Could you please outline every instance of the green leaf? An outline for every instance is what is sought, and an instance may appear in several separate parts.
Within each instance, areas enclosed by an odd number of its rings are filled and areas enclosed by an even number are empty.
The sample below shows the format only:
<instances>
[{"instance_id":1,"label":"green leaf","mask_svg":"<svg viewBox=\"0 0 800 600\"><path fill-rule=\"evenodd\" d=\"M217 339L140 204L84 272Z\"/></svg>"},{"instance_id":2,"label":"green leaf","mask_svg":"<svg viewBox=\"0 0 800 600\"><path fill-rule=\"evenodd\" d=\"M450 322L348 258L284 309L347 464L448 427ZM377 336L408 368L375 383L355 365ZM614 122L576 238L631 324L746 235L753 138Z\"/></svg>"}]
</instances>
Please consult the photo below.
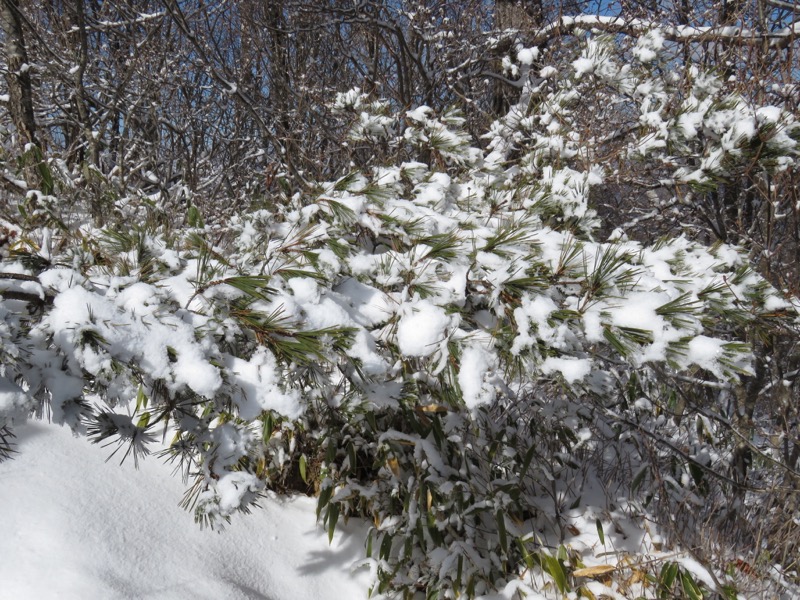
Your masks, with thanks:
<instances>
[{"instance_id":1,"label":"green leaf","mask_svg":"<svg viewBox=\"0 0 800 600\"><path fill-rule=\"evenodd\" d=\"M619 334L634 343L642 345L647 344L652 344L654 340L652 331L638 328L622 327L618 327Z\"/></svg>"},{"instance_id":2,"label":"green leaf","mask_svg":"<svg viewBox=\"0 0 800 600\"><path fill-rule=\"evenodd\" d=\"M698 488L702 488L705 473L703 469L695 462L689 462L688 467L693 480L695 484Z\"/></svg>"},{"instance_id":3,"label":"green leaf","mask_svg":"<svg viewBox=\"0 0 800 600\"><path fill-rule=\"evenodd\" d=\"M509 252L504 248L510 246L521 246L525 247L539 243L534 241L536 228L528 222L522 221L518 222L510 222L500 226L494 236L488 237L485 241L485 245L479 250L489 253L494 253L501 257L506 257L510 256Z\"/></svg>"},{"instance_id":4,"label":"green leaf","mask_svg":"<svg viewBox=\"0 0 800 600\"><path fill-rule=\"evenodd\" d=\"M352 171L335 181L333 186L333 190L339 192L348 191L353 185L359 181L359 171ZM325 199L326 201L330 201L329 199Z\"/></svg>"},{"instance_id":5,"label":"green leaf","mask_svg":"<svg viewBox=\"0 0 800 600\"><path fill-rule=\"evenodd\" d=\"M166 346L166 349L167 357L170 363L176 363L178 359L178 355L177 351L174 347L170 346Z\"/></svg>"},{"instance_id":6,"label":"green leaf","mask_svg":"<svg viewBox=\"0 0 800 600\"><path fill-rule=\"evenodd\" d=\"M372 411L368 411L364 416L367 423L371 429L372 432L374 433L378 431L377 421L376 421L374 413Z\"/></svg>"},{"instance_id":7,"label":"green leaf","mask_svg":"<svg viewBox=\"0 0 800 600\"><path fill-rule=\"evenodd\" d=\"M631 487L631 491L634 495L643 482L647 474L649 467L646 465L644 465L635 476L632 483Z\"/></svg>"},{"instance_id":8,"label":"green leaf","mask_svg":"<svg viewBox=\"0 0 800 600\"><path fill-rule=\"evenodd\" d=\"M559 592L563 594L568 591L568 583L567 574L562 563L556 557L542 551L542 567L553 579Z\"/></svg>"},{"instance_id":9,"label":"green leaf","mask_svg":"<svg viewBox=\"0 0 800 600\"><path fill-rule=\"evenodd\" d=\"M738 600L739 596L736 590L736 587L730 584L723 584L720 588L721 593L726 600Z\"/></svg>"},{"instance_id":10,"label":"green leaf","mask_svg":"<svg viewBox=\"0 0 800 600\"><path fill-rule=\"evenodd\" d=\"M282 277L286 281L293 278L309 278L321 283L326 283L326 278L321 272L294 268L282 268L274 271L274 274Z\"/></svg>"},{"instance_id":11,"label":"green leaf","mask_svg":"<svg viewBox=\"0 0 800 600\"><path fill-rule=\"evenodd\" d=\"M332 437L329 441L326 451L326 463L330 465L335 461L336 455L336 445Z\"/></svg>"},{"instance_id":12,"label":"green leaf","mask_svg":"<svg viewBox=\"0 0 800 600\"><path fill-rule=\"evenodd\" d=\"M517 544L520 550L523 560L528 568L531 569L538 563L537 556L529 552L524 542L521 538L517 538Z\"/></svg>"},{"instance_id":13,"label":"green leaf","mask_svg":"<svg viewBox=\"0 0 800 600\"><path fill-rule=\"evenodd\" d=\"M187 212L187 223L189 227L202 229L205 226L200 212L197 207L192 205L189 208Z\"/></svg>"},{"instance_id":14,"label":"green leaf","mask_svg":"<svg viewBox=\"0 0 800 600\"><path fill-rule=\"evenodd\" d=\"M251 297L262 300L267 300L269 295L275 294L276 290L267 286L267 284L271 278L267 276L234 276L212 283L226 284L239 290Z\"/></svg>"},{"instance_id":15,"label":"green leaf","mask_svg":"<svg viewBox=\"0 0 800 600\"><path fill-rule=\"evenodd\" d=\"M565 546L561 545L558 548L556 556L559 561L565 564L568 560L568 556L567 551Z\"/></svg>"},{"instance_id":16,"label":"green leaf","mask_svg":"<svg viewBox=\"0 0 800 600\"><path fill-rule=\"evenodd\" d=\"M140 384L138 388L135 408L135 412L137 413L147 407L148 402L148 398L144 391L143 386Z\"/></svg>"},{"instance_id":17,"label":"green leaf","mask_svg":"<svg viewBox=\"0 0 800 600\"><path fill-rule=\"evenodd\" d=\"M463 574L463 555L459 554L457 564L457 570L456 577L454 583L455 590L457 593L460 587L461 587Z\"/></svg>"},{"instance_id":18,"label":"green leaf","mask_svg":"<svg viewBox=\"0 0 800 600\"><path fill-rule=\"evenodd\" d=\"M333 489L331 485L324 485L320 491L317 504L316 515L318 520L323 508L327 506L332 495Z\"/></svg>"},{"instance_id":19,"label":"green leaf","mask_svg":"<svg viewBox=\"0 0 800 600\"><path fill-rule=\"evenodd\" d=\"M701 590L688 571L682 570L681 575L681 582L684 591L691 600L703 600L704 595Z\"/></svg>"},{"instance_id":20,"label":"green leaf","mask_svg":"<svg viewBox=\"0 0 800 600\"><path fill-rule=\"evenodd\" d=\"M16 452L14 443L12 442L15 435L9 426L0 427L0 462L9 458Z\"/></svg>"},{"instance_id":21,"label":"green leaf","mask_svg":"<svg viewBox=\"0 0 800 600\"><path fill-rule=\"evenodd\" d=\"M42 186L41 191L46 195L52 194L54 190L54 182L50 168L41 158L38 167ZM42 155L40 151L38 155Z\"/></svg>"},{"instance_id":22,"label":"green leaf","mask_svg":"<svg viewBox=\"0 0 800 600\"><path fill-rule=\"evenodd\" d=\"M262 440L265 444L268 443L272 436L275 426L275 420L271 412L266 412L262 417L263 428L262 429Z\"/></svg>"},{"instance_id":23,"label":"green leaf","mask_svg":"<svg viewBox=\"0 0 800 600\"><path fill-rule=\"evenodd\" d=\"M536 451L536 446L531 446L526 453L522 466L520 473L520 479L523 479L526 475Z\"/></svg>"},{"instance_id":24,"label":"green leaf","mask_svg":"<svg viewBox=\"0 0 800 600\"><path fill-rule=\"evenodd\" d=\"M301 454L299 461L299 470L301 478L304 483L308 484L307 477L307 460L305 454Z\"/></svg>"},{"instance_id":25,"label":"green leaf","mask_svg":"<svg viewBox=\"0 0 800 600\"><path fill-rule=\"evenodd\" d=\"M698 300L693 300L691 293L687 292L655 309L657 315L667 318L677 327L685 327L691 325L692 321L691 316L701 309L703 303Z\"/></svg>"},{"instance_id":26,"label":"green leaf","mask_svg":"<svg viewBox=\"0 0 800 600\"><path fill-rule=\"evenodd\" d=\"M629 354L629 350L627 346L614 334L608 326L605 326L603 333L604 337L614 349L620 356L625 357Z\"/></svg>"},{"instance_id":27,"label":"green leaf","mask_svg":"<svg viewBox=\"0 0 800 600\"><path fill-rule=\"evenodd\" d=\"M346 445L346 450L349 466L349 472L355 472L357 465L357 454L355 445L351 442Z\"/></svg>"},{"instance_id":28,"label":"green leaf","mask_svg":"<svg viewBox=\"0 0 800 600\"><path fill-rule=\"evenodd\" d=\"M659 598L666 598L670 597L673 586L678 574L679 568L677 563L673 562L667 562L663 566L659 575Z\"/></svg>"},{"instance_id":29,"label":"green leaf","mask_svg":"<svg viewBox=\"0 0 800 600\"><path fill-rule=\"evenodd\" d=\"M496 513L496 519L497 523L500 546L507 555L508 551L507 534L504 515L502 510L500 508Z\"/></svg>"},{"instance_id":30,"label":"green leaf","mask_svg":"<svg viewBox=\"0 0 800 600\"><path fill-rule=\"evenodd\" d=\"M328 533L329 543L333 542L332 541L339 516L339 506L336 502L329 505L327 516L327 529Z\"/></svg>"},{"instance_id":31,"label":"green leaf","mask_svg":"<svg viewBox=\"0 0 800 600\"><path fill-rule=\"evenodd\" d=\"M324 206L327 206L335 220L346 226L352 225L357 222L357 216L352 209L339 202L329 198L321 198L318 202Z\"/></svg>"},{"instance_id":32,"label":"green leaf","mask_svg":"<svg viewBox=\"0 0 800 600\"><path fill-rule=\"evenodd\" d=\"M393 536L387 533L383 535L379 552L379 558L382 560L387 560L390 558L393 541Z\"/></svg>"},{"instance_id":33,"label":"green leaf","mask_svg":"<svg viewBox=\"0 0 800 600\"><path fill-rule=\"evenodd\" d=\"M442 260L452 260L456 258L458 254L456 250L461 243L456 230L448 233L438 234L420 238L415 242L429 247L428 252L423 256L421 260L435 259Z\"/></svg>"},{"instance_id":34,"label":"green leaf","mask_svg":"<svg viewBox=\"0 0 800 600\"><path fill-rule=\"evenodd\" d=\"M601 544L605 546L605 539L603 526L601 521L598 517L596 520L596 527Z\"/></svg>"},{"instance_id":35,"label":"green leaf","mask_svg":"<svg viewBox=\"0 0 800 600\"><path fill-rule=\"evenodd\" d=\"M142 413L137 423L137 428L144 429L148 427L151 415L149 411Z\"/></svg>"}]
</instances>

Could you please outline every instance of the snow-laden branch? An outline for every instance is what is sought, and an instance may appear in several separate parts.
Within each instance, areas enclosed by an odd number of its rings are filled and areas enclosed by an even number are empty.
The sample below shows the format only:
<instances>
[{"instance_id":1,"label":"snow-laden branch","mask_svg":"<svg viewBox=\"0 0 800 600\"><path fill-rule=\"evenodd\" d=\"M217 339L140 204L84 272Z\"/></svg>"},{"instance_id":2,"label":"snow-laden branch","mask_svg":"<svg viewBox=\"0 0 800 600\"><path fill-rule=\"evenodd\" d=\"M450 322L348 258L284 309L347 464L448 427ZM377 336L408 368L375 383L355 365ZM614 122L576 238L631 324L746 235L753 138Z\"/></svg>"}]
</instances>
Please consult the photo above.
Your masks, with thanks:
<instances>
[{"instance_id":1,"label":"snow-laden branch","mask_svg":"<svg viewBox=\"0 0 800 600\"><path fill-rule=\"evenodd\" d=\"M693 43L697 42L716 41L737 45L755 45L768 40L770 47L781 48L793 43L800 30L800 22L795 22L790 26L771 32L762 32L749 28L734 26L717 26L699 27L687 25L679 25L667 26L661 23L643 19L604 16L598 15L580 15L576 16L563 16L533 33L532 37L526 41L532 45L539 45L560 36L573 34L576 29L618 33L637 36L653 30L659 30L665 39L676 42Z\"/></svg>"},{"instance_id":2,"label":"snow-laden branch","mask_svg":"<svg viewBox=\"0 0 800 600\"><path fill-rule=\"evenodd\" d=\"M152 13L141 13L133 18L113 21L107 20L94 20L86 25L86 30L91 31L99 31L106 32L111 30L129 27L142 24L161 19L167 15L167 11L159 11ZM71 34L78 33L81 29L76 26L69 29L66 33Z\"/></svg>"}]
</instances>

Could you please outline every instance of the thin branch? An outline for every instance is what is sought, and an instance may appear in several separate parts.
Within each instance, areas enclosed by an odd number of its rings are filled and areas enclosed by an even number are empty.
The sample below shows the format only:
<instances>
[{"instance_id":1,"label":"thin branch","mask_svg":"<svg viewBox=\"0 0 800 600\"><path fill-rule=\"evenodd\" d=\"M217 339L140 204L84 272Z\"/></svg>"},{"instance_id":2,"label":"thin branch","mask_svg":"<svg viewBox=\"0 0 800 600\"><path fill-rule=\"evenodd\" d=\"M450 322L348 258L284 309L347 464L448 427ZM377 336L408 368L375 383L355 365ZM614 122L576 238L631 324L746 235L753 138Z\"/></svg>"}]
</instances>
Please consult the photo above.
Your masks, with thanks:
<instances>
[{"instance_id":1,"label":"thin branch","mask_svg":"<svg viewBox=\"0 0 800 600\"><path fill-rule=\"evenodd\" d=\"M771 47L782 48L794 42L800 30L800 21L776 31L764 33L751 29L735 26L719 26L697 27L687 25L665 26L657 22L640 19L624 19L620 17L614 17L587 15L578 16L563 16L537 31L526 41L533 46L538 46L558 37L575 34L575 30L593 30L630 35L640 35L652 30L658 30L667 40L687 43L717 41L744 46L759 45L768 39Z\"/></svg>"}]
</instances>

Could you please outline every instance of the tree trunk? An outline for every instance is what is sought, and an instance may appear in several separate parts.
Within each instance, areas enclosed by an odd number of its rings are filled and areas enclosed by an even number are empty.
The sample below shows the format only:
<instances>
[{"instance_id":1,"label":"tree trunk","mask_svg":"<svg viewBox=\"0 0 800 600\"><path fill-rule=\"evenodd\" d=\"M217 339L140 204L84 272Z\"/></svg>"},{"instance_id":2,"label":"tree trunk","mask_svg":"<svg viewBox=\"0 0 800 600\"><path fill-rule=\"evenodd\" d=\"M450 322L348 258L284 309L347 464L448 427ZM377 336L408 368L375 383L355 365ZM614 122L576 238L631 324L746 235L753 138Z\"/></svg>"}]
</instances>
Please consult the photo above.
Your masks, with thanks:
<instances>
[{"instance_id":1,"label":"tree trunk","mask_svg":"<svg viewBox=\"0 0 800 600\"><path fill-rule=\"evenodd\" d=\"M0 20L5 36L5 50L7 62L7 72L6 77L9 94L9 111L18 133L18 139L21 147L24 151L28 144L40 145L37 138L32 98L32 87L27 54L19 11L18 0L0 0Z\"/></svg>"},{"instance_id":2,"label":"tree trunk","mask_svg":"<svg viewBox=\"0 0 800 600\"><path fill-rule=\"evenodd\" d=\"M496 62L498 72L504 54L512 53L518 40L524 42L525 33L541 25L542 21L542 5L541 0L535 2L525 3L519 0L496 0L494 12L494 27L505 39L498 45L497 50L499 55ZM493 113L497 116L501 116L507 113L510 106L516 102L519 91L512 88L501 80L495 80L492 102Z\"/></svg>"},{"instance_id":3,"label":"tree trunk","mask_svg":"<svg viewBox=\"0 0 800 600\"><path fill-rule=\"evenodd\" d=\"M77 118L83 133L83 143L88 151L88 159L94 166L99 166L99 145L93 134L90 113L86 100L87 94L84 83L84 76L88 63L88 39L85 20L85 9L84 0L75 0L74 11L74 18L70 28L73 48L77 55L76 60L77 67L74 73L74 99ZM83 150L79 154L83 155Z\"/></svg>"}]
</instances>

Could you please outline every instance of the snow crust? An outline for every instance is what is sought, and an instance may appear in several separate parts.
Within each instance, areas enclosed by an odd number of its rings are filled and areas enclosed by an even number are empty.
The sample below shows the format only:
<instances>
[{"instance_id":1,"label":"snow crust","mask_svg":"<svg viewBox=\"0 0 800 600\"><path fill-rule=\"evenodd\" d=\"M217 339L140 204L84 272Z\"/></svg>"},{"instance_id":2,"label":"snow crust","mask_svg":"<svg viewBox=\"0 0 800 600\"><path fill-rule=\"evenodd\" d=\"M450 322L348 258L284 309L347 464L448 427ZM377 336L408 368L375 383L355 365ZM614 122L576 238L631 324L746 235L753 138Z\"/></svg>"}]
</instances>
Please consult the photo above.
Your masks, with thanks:
<instances>
[{"instance_id":1,"label":"snow crust","mask_svg":"<svg viewBox=\"0 0 800 600\"><path fill-rule=\"evenodd\" d=\"M286 500L267 498L260 502L262 508L244 519L236 519L221 533L198 528L190 513L178 506L185 488L179 478L173 477L171 467L156 460L144 461L138 471L129 463L105 462L109 451L72 436L67 429L38 422L17 428L20 455L0 464L0 529L4 532L0 552L0 597L17 600L82 600L104 598L154 600L284 600L350 600L367 597L368 573L364 570L351 571L352 564L362 557L365 527L352 521L348 527L340 523L332 545L315 521L315 499L302 497Z\"/></svg>"}]
</instances>

